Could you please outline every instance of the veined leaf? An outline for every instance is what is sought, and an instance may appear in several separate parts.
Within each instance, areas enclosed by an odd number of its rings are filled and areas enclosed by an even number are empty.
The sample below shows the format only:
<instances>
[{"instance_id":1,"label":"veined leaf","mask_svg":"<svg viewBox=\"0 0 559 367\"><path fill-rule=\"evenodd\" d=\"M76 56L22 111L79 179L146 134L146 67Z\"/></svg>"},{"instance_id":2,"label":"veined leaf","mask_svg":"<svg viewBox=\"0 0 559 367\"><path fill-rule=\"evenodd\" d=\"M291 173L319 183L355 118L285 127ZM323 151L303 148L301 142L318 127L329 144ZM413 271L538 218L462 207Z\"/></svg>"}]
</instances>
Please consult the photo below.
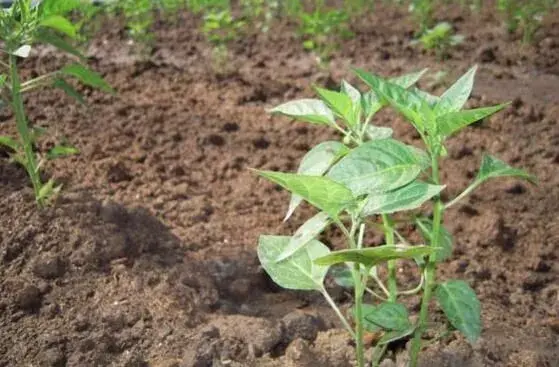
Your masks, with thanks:
<instances>
[{"instance_id":1,"label":"veined leaf","mask_svg":"<svg viewBox=\"0 0 559 367\"><path fill-rule=\"evenodd\" d=\"M316 124L323 124L330 125L335 123L334 115L323 101L316 99L299 99L301 100L292 101L285 103L270 110L270 112L284 115L298 120Z\"/></svg>"},{"instance_id":2,"label":"veined leaf","mask_svg":"<svg viewBox=\"0 0 559 367\"><path fill-rule=\"evenodd\" d=\"M369 140L385 139L390 138L391 138L393 134L393 130L391 128L372 125L368 125L366 129L366 133Z\"/></svg>"},{"instance_id":3,"label":"veined leaf","mask_svg":"<svg viewBox=\"0 0 559 367\"><path fill-rule=\"evenodd\" d=\"M64 34L72 38L75 38L77 34L76 31L76 27L67 19L60 15L51 15L41 20L40 25L44 27L47 27L54 30Z\"/></svg>"},{"instance_id":4,"label":"veined leaf","mask_svg":"<svg viewBox=\"0 0 559 367\"><path fill-rule=\"evenodd\" d=\"M314 263L321 265L331 265L348 262L360 263L366 266L373 266L389 260L404 259L410 259L428 255L437 249L422 245L416 246L394 245L385 245L381 246L360 249L351 249L332 252L328 255L316 259Z\"/></svg>"},{"instance_id":5,"label":"veined leaf","mask_svg":"<svg viewBox=\"0 0 559 367\"><path fill-rule=\"evenodd\" d=\"M326 177L302 175L269 171L257 171L260 175L294 193L300 196L314 206L328 213L332 218L336 218L340 211L353 204L354 200L353 196L350 190L344 186Z\"/></svg>"},{"instance_id":6,"label":"veined leaf","mask_svg":"<svg viewBox=\"0 0 559 367\"><path fill-rule=\"evenodd\" d=\"M82 83L91 87L96 88L108 93L114 93L113 89L100 75L96 73L84 66L80 64L71 64L61 69L61 73L70 76L74 77Z\"/></svg>"},{"instance_id":7,"label":"veined leaf","mask_svg":"<svg viewBox=\"0 0 559 367\"><path fill-rule=\"evenodd\" d=\"M77 50L60 37L51 32L44 30L40 30L35 37L37 41L48 44L52 45L58 49L75 56L83 60L86 58Z\"/></svg>"},{"instance_id":8,"label":"veined leaf","mask_svg":"<svg viewBox=\"0 0 559 367\"><path fill-rule=\"evenodd\" d=\"M343 93L351 99L354 105L355 106L361 103L361 94L359 90L346 81L342 79L341 88L341 92Z\"/></svg>"},{"instance_id":9,"label":"veined leaf","mask_svg":"<svg viewBox=\"0 0 559 367\"><path fill-rule=\"evenodd\" d=\"M80 0L41 0L40 5L41 15L45 17L53 15L63 15L68 13L73 10L78 8L81 4Z\"/></svg>"},{"instance_id":10,"label":"veined leaf","mask_svg":"<svg viewBox=\"0 0 559 367\"><path fill-rule=\"evenodd\" d=\"M490 107L486 107L474 109L448 113L438 116L436 120L439 135L447 137L457 132L463 128L497 112L507 106L508 103Z\"/></svg>"},{"instance_id":11,"label":"veined leaf","mask_svg":"<svg viewBox=\"0 0 559 367\"><path fill-rule=\"evenodd\" d=\"M399 303L393 302L385 302L374 308L369 308L365 314L364 312L364 317L367 321L376 325L385 330L406 330L412 326L409 320L408 312L405 306Z\"/></svg>"},{"instance_id":12,"label":"veined leaf","mask_svg":"<svg viewBox=\"0 0 559 367\"><path fill-rule=\"evenodd\" d=\"M457 329L461 331L470 342L475 342L480 335L481 331L481 320L480 316L481 308L480 303L475 293L465 281L456 280L452 280L438 285L435 291L436 296L440 305L451 324Z\"/></svg>"},{"instance_id":13,"label":"veined leaf","mask_svg":"<svg viewBox=\"0 0 559 367\"><path fill-rule=\"evenodd\" d=\"M335 162L350 150L342 143L335 141L325 141L312 148L302 159L299 167L297 173L302 175L317 176L322 176ZM287 220L293 213L300 204L303 199L300 195L293 194L290 201L288 211L284 220Z\"/></svg>"},{"instance_id":14,"label":"veined leaf","mask_svg":"<svg viewBox=\"0 0 559 367\"><path fill-rule=\"evenodd\" d=\"M294 235L292 236L286 248L275 261L280 262L288 258L301 249L322 232L332 221L327 213L321 212L311 218L298 228Z\"/></svg>"},{"instance_id":15,"label":"veined leaf","mask_svg":"<svg viewBox=\"0 0 559 367\"><path fill-rule=\"evenodd\" d=\"M414 85L428 70L426 67L425 69L400 76L388 79L389 81L390 82L404 88L408 88Z\"/></svg>"},{"instance_id":16,"label":"veined leaf","mask_svg":"<svg viewBox=\"0 0 559 367\"><path fill-rule=\"evenodd\" d=\"M446 260L452 256L453 248L453 238L449 231L441 225L439 229L439 238L437 243L437 247L441 248L437 252L435 256L437 262L442 262ZM415 222L421 233L424 239L426 244L431 245L432 243L432 239L433 223L431 219L423 217L419 218L416 218Z\"/></svg>"},{"instance_id":17,"label":"veined leaf","mask_svg":"<svg viewBox=\"0 0 559 367\"><path fill-rule=\"evenodd\" d=\"M350 97L343 93L329 90L317 87L315 87L315 90L324 103L337 115L345 121L351 127L356 125L360 122L356 120L357 115L354 112L353 103Z\"/></svg>"},{"instance_id":18,"label":"veined leaf","mask_svg":"<svg viewBox=\"0 0 559 367\"><path fill-rule=\"evenodd\" d=\"M427 102L431 108L435 108L438 103L440 102L440 97L436 96L424 91L414 87L411 91L418 95L421 98Z\"/></svg>"},{"instance_id":19,"label":"veined leaf","mask_svg":"<svg viewBox=\"0 0 559 367\"><path fill-rule=\"evenodd\" d=\"M78 92L68 83L65 80L61 79L56 79L53 84L54 87L57 88L61 89L63 91L69 96L75 99L81 104L85 105L85 101L82 95Z\"/></svg>"},{"instance_id":20,"label":"veined leaf","mask_svg":"<svg viewBox=\"0 0 559 367\"><path fill-rule=\"evenodd\" d=\"M441 95L440 100L435 110L437 115L446 113L459 111L466 103L471 93L474 83L474 79L477 69L477 64L471 68L448 89Z\"/></svg>"},{"instance_id":21,"label":"veined leaf","mask_svg":"<svg viewBox=\"0 0 559 367\"><path fill-rule=\"evenodd\" d=\"M404 338L412 334L415 330L415 326L412 326L407 329L390 331L384 334L382 338L378 341L377 345L382 345L390 343Z\"/></svg>"},{"instance_id":22,"label":"veined leaf","mask_svg":"<svg viewBox=\"0 0 559 367\"><path fill-rule=\"evenodd\" d=\"M423 131L428 127L427 123L432 120L434 115L428 103L415 93L404 88L360 69L354 69L354 71L365 83L369 85L380 99L385 99L396 109L415 125L415 127Z\"/></svg>"},{"instance_id":23,"label":"veined leaf","mask_svg":"<svg viewBox=\"0 0 559 367\"><path fill-rule=\"evenodd\" d=\"M416 148L411 147L392 139L381 139L367 142L353 150L331 168L327 176L349 188L355 196L374 193L390 191L407 184L416 178L425 164L426 157Z\"/></svg>"},{"instance_id":24,"label":"veined leaf","mask_svg":"<svg viewBox=\"0 0 559 367\"><path fill-rule=\"evenodd\" d=\"M369 195L367 201L361 215L367 216L375 214L384 214L397 212L407 210L411 210L417 208L427 201L441 192L444 186L434 185L429 184L419 181L413 181L407 185L399 188L395 190L378 194Z\"/></svg>"},{"instance_id":25,"label":"veined leaf","mask_svg":"<svg viewBox=\"0 0 559 367\"><path fill-rule=\"evenodd\" d=\"M290 236L260 236L257 252L260 262L265 270L274 281L283 288L299 290L321 290L323 286L323 282L328 270L328 266L321 266L314 263L314 259L328 254L330 251L327 246L316 240L312 240L309 244L286 260L281 262L276 262L276 260L285 250L289 244L290 240Z\"/></svg>"},{"instance_id":26,"label":"veined leaf","mask_svg":"<svg viewBox=\"0 0 559 367\"><path fill-rule=\"evenodd\" d=\"M504 162L490 155L484 155L482 161L480 169L476 177L476 181L481 182L485 181L491 178L504 177L514 177L527 180L534 183L536 182L535 176L529 174L525 171L521 169L517 169L510 166Z\"/></svg>"}]
</instances>

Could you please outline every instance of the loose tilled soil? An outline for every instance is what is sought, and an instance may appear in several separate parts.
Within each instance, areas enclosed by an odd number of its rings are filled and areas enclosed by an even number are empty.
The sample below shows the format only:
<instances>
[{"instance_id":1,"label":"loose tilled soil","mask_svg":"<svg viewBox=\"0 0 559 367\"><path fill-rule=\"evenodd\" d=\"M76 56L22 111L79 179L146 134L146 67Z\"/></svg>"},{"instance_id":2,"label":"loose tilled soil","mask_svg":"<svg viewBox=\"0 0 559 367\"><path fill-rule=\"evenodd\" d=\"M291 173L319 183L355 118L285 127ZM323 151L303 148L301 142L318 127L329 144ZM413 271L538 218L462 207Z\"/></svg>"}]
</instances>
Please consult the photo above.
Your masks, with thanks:
<instances>
[{"instance_id":1,"label":"loose tilled soil","mask_svg":"<svg viewBox=\"0 0 559 367\"><path fill-rule=\"evenodd\" d=\"M439 278L462 278L469 282L481 297L484 330L480 341L470 346L456 331L437 340L446 328L435 307L430 342L423 354L422 366L559 366L559 123L559 16L546 23L533 46L522 47L518 40L505 36L494 14L485 13L477 18L444 8L439 18L452 21L467 40L443 63L409 44L414 28L405 9L379 8L374 14L351 24L356 34L335 56L328 71L320 70L294 36L294 25L279 24L268 34L249 35L231 46L230 61L218 70L211 67L211 49L197 30L199 22L185 14L176 25L156 25L156 46L149 59L138 59L131 50L121 26L109 23L89 48L90 63L118 90L115 97L84 89L90 106L80 107L57 91L43 91L27 99L30 119L81 148L81 155L47 164L45 173L65 184L63 193L52 207L38 212L24 171L8 161L6 152L0 152L0 366L351 366L353 353L351 342L319 295L285 291L275 287L259 267L255 251L258 234L291 233L311 211L305 207L287 224L281 223L289 195L252 174L248 168L294 171L300 158L313 144L331 136L321 129L267 115L265 108L297 97L310 96L312 83L334 87L343 78L354 80L348 68L356 65L388 76L425 68L449 73L439 84L446 85L475 62L481 65L470 107L513 99L509 109L451 139L443 173L447 198L458 194L475 174L483 151L492 153L539 176L539 187L511 180L493 181L447 214L445 223L455 236L455 251L451 261L441 267ZM46 72L63 63L48 48L24 64L27 74ZM404 121L384 111L375 122L393 126L397 136L417 145L420 139ZM384 366L405 363L404 343L392 346ZM13 117L6 109L1 113L0 132L14 134ZM402 286L413 287L418 277L405 263L402 268ZM340 303L351 301L345 291L332 286L331 292ZM433 78L426 77L421 87L442 90ZM382 243L382 235L370 234L369 243ZM419 299L411 298L407 304L417 312Z\"/></svg>"}]
</instances>

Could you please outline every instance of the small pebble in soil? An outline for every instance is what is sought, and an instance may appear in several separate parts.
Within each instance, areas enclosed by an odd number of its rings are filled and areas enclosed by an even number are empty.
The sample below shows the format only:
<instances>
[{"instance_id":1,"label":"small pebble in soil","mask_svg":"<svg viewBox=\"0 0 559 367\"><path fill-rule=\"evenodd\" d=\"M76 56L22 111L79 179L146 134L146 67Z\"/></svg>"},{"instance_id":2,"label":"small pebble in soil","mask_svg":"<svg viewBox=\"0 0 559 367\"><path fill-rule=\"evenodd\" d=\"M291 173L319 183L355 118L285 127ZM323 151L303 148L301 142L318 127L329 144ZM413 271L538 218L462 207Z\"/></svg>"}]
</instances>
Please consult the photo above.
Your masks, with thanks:
<instances>
[{"instance_id":1,"label":"small pebble in soil","mask_svg":"<svg viewBox=\"0 0 559 367\"><path fill-rule=\"evenodd\" d=\"M317 316L300 311L294 311L283 317L282 321L284 328L284 343L288 343L298 338L301 338L311 342L315 340L319 331L323 331L326 330L326 325L323 319Z\"/></svg>"},{"instance_id":2,"label":"small pebble in soil","mask_svg":"<svg viewBox=\"0 0 559 367\"><path fill-rule=\"evenodd\" d=\"M27 285L19 292L16 298L16 303L19 308L25 311L33 311L37 310L40 306L42 301L42 296L39 288L33 285Z\"/></svg>"},{"instance_id":3,"label":"small pebble in soil","mask_svg":"<svg viewBox=\"0 0 559 367\"><path fill-rule=\"evenodd\" d=\"M39 259L35 264L33 268L33 273L37 276L44 279L55 279L63 276L66 271L66 265L64 261L60 257L56 256L46 256Z\"/></svg>"}]
</instances>

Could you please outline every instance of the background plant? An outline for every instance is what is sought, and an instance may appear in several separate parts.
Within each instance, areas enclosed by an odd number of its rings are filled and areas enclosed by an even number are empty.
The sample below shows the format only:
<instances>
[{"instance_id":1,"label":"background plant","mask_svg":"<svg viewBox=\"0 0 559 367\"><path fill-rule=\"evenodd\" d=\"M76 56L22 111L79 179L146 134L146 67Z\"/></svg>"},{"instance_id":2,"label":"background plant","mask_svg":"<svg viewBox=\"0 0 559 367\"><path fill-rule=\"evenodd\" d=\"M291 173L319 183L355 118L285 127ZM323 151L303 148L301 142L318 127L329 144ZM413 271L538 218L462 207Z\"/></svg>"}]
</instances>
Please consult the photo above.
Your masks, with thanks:
<instances>
[{"instance_id":1,"label":"background plant","mask_svg":"<svg viewBox=\"0 0 559 367\"><path fill-rule=\"evenodd\" d=\"M504 20L508 33L514 33L519 29L521 29L523 34L522 38L524 43L528 43L532 42L535 33L540 26L544 16L554 8L557 6L557 0L498 0L497 5L498 9L504 17Z\"/></svg>"},{"instance_id":2,"label":"background plant","mask_svg":"<svg viewBox=\"0 0 559 367\"><path fill-rule=\"evenodd\" d=\"M445 141L461 129L502 109L505 105L466 110L462 109L472 90L475 66L438 98L416 88L407 90L423 73L416 73L389 80L383 79L359 69L354 72L373 89L365 94L344 81L339 92L316 88L319 99L306 99L289 102L275 108L271 111L300 120L333 128L342 134L342 141L325 141L312 148L302 160L297 173L259 171L260 175L290 191L292 195L286 220L303 200L320 210L291 236L260 236L258 248L259 258L264 268L275 282L284 288L320 291L356 342L356 357L358 366L365 366L363 335L365 329L384 332L372 356L373 365L379 365L387 343L413 335L410 357L412 367L416 365L422 337L427 327L429 303L434 295L451 325L462 332L468 340L474 341L481 332L480 305L473 290L465 282L457 280L436 282L436 265L452 256L452 237L443 225L444 212L488 179L493 177L512 176L533 181L533 177L490 156L484 157L478 174L470 186L449 203L443 203L440 196L444 186L440 181L439 160L446 155ZM422 138L426 151L402 143L392 138L392 129L370 125L371 118L387 103L410 120ZM354 329L324 288L324 279L330 270L338 282L354 290ZM400 290L396 277L396 260L414 259L422 275L419 285L409 290ZM317 239L318 235L331 225L338 227L346 239L348 249L332 251ZM424 237L424 244L413 246L398 230L393 214L406 211L404 223L412 222ZM422 303L417 323L412 323L406 308L398 298L422 292ZM368 248L363 240L368 228L381 229L385 236L385 245ZM433 217L411 213L428 201L432 203ZM381 281L376 268L385 263L388 268L387 278ZM365 293L378 300L376 304L364 303Z\"/></svg>"},{"instance_id":3,"label":"background plant","mask_svg":"<svg viewBox=\"0 0 559 367\"><path fill-rule=\"evenodd\" d=\"M434 50L440 60L448 57L449 49L462 43L464 38L462 35L455 35L452 25L446 22L441 22L431 29L427 29L419 38L415 43L419 43L425 50Z\"/></svg>"},{"instance_id":4,"label":"background plant","mask_svg":"<svg viewBox=\"0 0 559 367\"><path fill-rule=\"evenodd\" d=\"M3 102L13 108L18 135L17 140L7 136L0 136L0 144L8 147L12 152L11 157L25 168L31 180L36 200L39 206L43 206L47 200L61 189L52 179L43 184L40 169L46 160L77 153L77 149L66 144L57 145L44 154L34 152L34 145L39 138L45 134L46 130L30 124L25 113L23 94L47 86L59 88L80 102L85 101L66 79L74 78L87 85L111 92L111 88L101 77L82 64L85 58L64 39L77 37L76 27L64 16L79 6L79 1L65 0L46 0L34 7L31 0L16 0L10 8L0 13L0 37L3 42L2 50L4 57L0 64L5 73L0 84ZM19 60L28 57L34 45L39 43L50 44L62 52L72 55L80 61L66 66L59 70L25 81L20 80Z\"/></svg>"}]
</instances>

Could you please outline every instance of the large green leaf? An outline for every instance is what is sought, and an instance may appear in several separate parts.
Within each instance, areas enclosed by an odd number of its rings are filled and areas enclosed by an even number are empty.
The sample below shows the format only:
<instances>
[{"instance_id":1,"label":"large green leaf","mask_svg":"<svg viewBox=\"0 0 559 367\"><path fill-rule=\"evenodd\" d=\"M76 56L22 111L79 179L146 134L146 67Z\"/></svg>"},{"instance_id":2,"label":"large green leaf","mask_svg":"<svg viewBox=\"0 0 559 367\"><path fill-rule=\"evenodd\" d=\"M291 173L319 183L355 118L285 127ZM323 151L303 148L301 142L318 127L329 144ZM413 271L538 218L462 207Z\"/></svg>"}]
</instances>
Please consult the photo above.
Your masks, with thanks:
<instances>
[{"instance_id":1,"label":"large green leaf","mask_svg":"<svg viewBox=\"0 0 559 367\"><path fill-rule=\"evenodd\" d=\"M413 123L419 130L424 131L428 124L432 119L434 115L432 110L427 102L417 94L415 92L407 90L401 86L359 69L354 69L354 72L367 84L371 87L379 99L388 101L391 105Z\"/></svg>"},{"instance_id":2,"label":"large green leaf","mask_svg":"<svg viewBox=\"0 0 559 367\"><path fill-rule=\"evenodd\" d=\"M314 263L313 260L329 253L328 247L316 240L311 241L309 244L286 260L278 263L276 260L285 250L289 244L291 238L288 236L260 236L257 252L260 262L265 270L274 281L283 288L299 290L321 290L323 287L323 282L328 270L328 266L321 266Z\"/></svg>"},{"instance_id":3,"label":"large green leaf","mask_svg":"<svg viewBox=\"0 0 559 367\"><path fill-rule=\"evenodd\" d=\"M322 176L335 162L350 150L342 143L335 141L325 141L312 148L302 159L299 167L297 173L302 175L317 176ZM300 195L293 194L290 201L288 211L284 220L289 219L295 210L300 204L303 199Z\"/></svg>"},{"instance_id":4,"label":"large green leaf","mask_svg":"<svg viewBox=\"0 0 559 367\"><path fill-rule=\"evenodd\" d=\"M361 249L354 249L335 251L326 256L317 259L315 262L320 265L332 265L347 262L352 262L364 264L366 266L373 266L389 260L404 259L410 259L428 255L434 251L439 250L430 247L421 245L417 246L395 245L384 245L382 246L365 248Z\"/></svg>"},{"instance_id":5,"label":"large green leaf","mask_svg":"<svg viewBox=\"0 0 559 367\"><path fill-rule=\"evenodd\" d=\"M297 230L291 238L287 247L277 260L279 262L285 260L306 245L323 231L332 221L328 214L324 212L320 212L308 220L300 227Z\"/></svg>"},{"instance_id":6,"label":"large green leaf","mask_svg":"<svg viewBox=\"0 0 559 367\"><path fill-rule=\"evenodd\" d=\"M46 17L54 15L64 15L77 8L81 5L81 0L42 0L40 3L40 11L42 17Z\"/></svg>"},{"instance_id":7,"label":"large green leaf","mask_svg":"<svg viewBox=\"0 0 559 367\"><path fill-rule=\"evenodd\" d=\"M61 69L62 74L74 77L82 83L91 87L96 88L108 93L114 93L113 88L98 74L94 72L88 68L80 64L72 64L68 65Z\"/></svg>"},{"instance_id":8,"label":"large green leaf","mask_svg":"<svg viewBox=\"0 0 559 367\"><path fill-rule=\"evenodd\" d=\"M441 95L440 100L436 108L436 113L439 114L459 111L466 103L471 93L474 83L474 79L477 69L477 64L471 68L455 83Z\"/></svg>"},{"instance_id":9,"label":"large green leaf","mask_svg":"<svg viewBox=\"0 0 559 367\"><path fill-rule=\"evenodd\" d=\"M485 181L491 178L504 177L514 177L527 180L535 183L536 181L535 176L529 174L524 170L515 168L510 166L504 162L490 155L483 155L482 161L480 169L476 177L476 181L480 183Z\"/></svg>"},{"instance_id":10,"label":"large green leaf","mask_svg":"<svg viewBox=\"0 0 559 367\"><path fill-rule=\"evenodd\" d=\"M67 19L60 15L51 15L41 20L40 25L44 27L47 27L56 31L64 34L70 37L75 38L77 34L76 31L76 27Z\"/></svg>"},{"instance_id":11,"label":"large green leaf","mask_svg":"<svg viewBox=\"0 0 559 367\"><path fill-rule=\"evenodd\" d=\"M355 106L360 105L362 96L359 90L346 81L342 79L341 88L341 92L343 93L350 98L354 105Z\"/></svg>"},{"instance_id":12,"label":"large green leaf","mask_svg":"<svg viewBox=\"0 0 559 367\"><path fill-rule=\"evenodd\" d=\"M374 140L391 138L393 134L393 130L391 128L387 127L383 127L372 125L368 125L366 129L366 134L368 139L370 140Z\"/></svg>"},{"instance_id":13,"label":"large green leaf","mask_svg":"<svg viewBox=\"0 0 559 367\"><path fill-rule=\"evenodd\" d=\"M411 210L417 208L430 199L440 193L444 186L434 185L429 184L419 181L413 181L407 185L392 191L376 194L369 195L367 201L361 215L367 216L377 214L384 214L397 212L407 210Z\"/></svg>"},{"instance_id":14,"label":"large green leaf","mask_svg":"<svg viewBox=\"0 0 559 367\"><path fill-rule=\"evenodd\" d=\"M412 326L409 320L408 312L405 306L399 303L391 302L385 302L373 308L368 308L366 313L364 313L364 318L369 322L376 325L385 330L406 330Z\"/></svg>"},{"instance_id":15,"label":"large green leaf","mask_svg":"<svg viewBox=\"0 0 559 367\"><path fill-rule=\"evenodd\" d=\"M332 167L328 173L328 177L342 184L350 189L355 196L366 194L390 191L407 184L416 178L425 164L426 156L417 149L406 145L393 139L380 139L367 142L352 151Z\"/></svg>"},{"instance_id":16,"label":"large green leaf","mask_svg":"<svg viewBox=\"0 0 559 367\"><path fill-rule=\"evenodd\" d=\"M300 196L311 204L323 211L329 214L332 218L336 218L339 212L344 209L353 204L354 200L351 190L340 184L326 177L302 175L269 171L257 171L260 175L277 184L278 184L291 192Z\"/></svg>"},{"instance_id":17,"label":"large green leaf","mask_svg":"<svg viewBox=\"0 0 559 367\"><path fill-rule=\"evenodd\" d=\"M330 125L335 123L334 115L323 101L316 99L301 99L298 100L287 102L270 110L270 112L284 115L298 120L316 124L323 124Z\"/></svg>"},{"instance_id":18,"label":"large green leaf","mask_svg":"<svg viewBox=\"0 0 559 367\"><path fill-rule=\"evenodd\" d=\"M481 308L480 303L475 293L468 284L463 281L457 280L452 280L438 285L435 291L438 301L446 316L454 327L462 332L467 339L471 342L475 342L480 335L481 331L481 321L480 314Z\"/></svg>"},{"instance_id":19,"label":"large green leaf","mask_svg":"<svg viewBox=\"0 0 559 367\"><path fill-rule=\"evenodd\" d=\"M486 107L468 110L447 113L439 116L436 119L437 129L440 136L448 137L467 126L493 114L499 111L508 105L508 103L490 107Z\"/></svg>"},{"instance_id":20,"label":"large green leaf","mask_svg":"<svg viewBox=\"0 0 559 367\"><path fill-rule=\"evenodd\" d=\"M353 101L350 97L343 93L329 90L317 87L315 87L315 90L324 103L338 116L342 119L351 127L356 126L359 122L357 119L358 116L355 112Z\"/></svg>"},{"instance_id":21,"label":"large green leaf","mask_svg":"<svg viewBox=\"0 0 559 367\"><path fill-rule=\"evenodd\" d=\"M49 44L55 47L60 50L75 56L85 61L85 58L79 51L69 44L63 39L51 32L44 29L41 29L35 36L36 40L43 43Z\"/></svg>"},{"instance_id":22,"label":"large green leaf","mask_svg":"<svg viewBox=\"0 0 559 367\"><path fill-rule=\"evenodd\" d=\"M436 253L435 258L437 262L442 262L448 259L452 255L453 249L453 238L449 231L441 225L439 229L439 233L437 245L440 249ZM415 222L421 233L424 239L426 244L431 245L432 241L433 223L431 219L424 217L416 218Z\"/></svg>"}]
</instances>

